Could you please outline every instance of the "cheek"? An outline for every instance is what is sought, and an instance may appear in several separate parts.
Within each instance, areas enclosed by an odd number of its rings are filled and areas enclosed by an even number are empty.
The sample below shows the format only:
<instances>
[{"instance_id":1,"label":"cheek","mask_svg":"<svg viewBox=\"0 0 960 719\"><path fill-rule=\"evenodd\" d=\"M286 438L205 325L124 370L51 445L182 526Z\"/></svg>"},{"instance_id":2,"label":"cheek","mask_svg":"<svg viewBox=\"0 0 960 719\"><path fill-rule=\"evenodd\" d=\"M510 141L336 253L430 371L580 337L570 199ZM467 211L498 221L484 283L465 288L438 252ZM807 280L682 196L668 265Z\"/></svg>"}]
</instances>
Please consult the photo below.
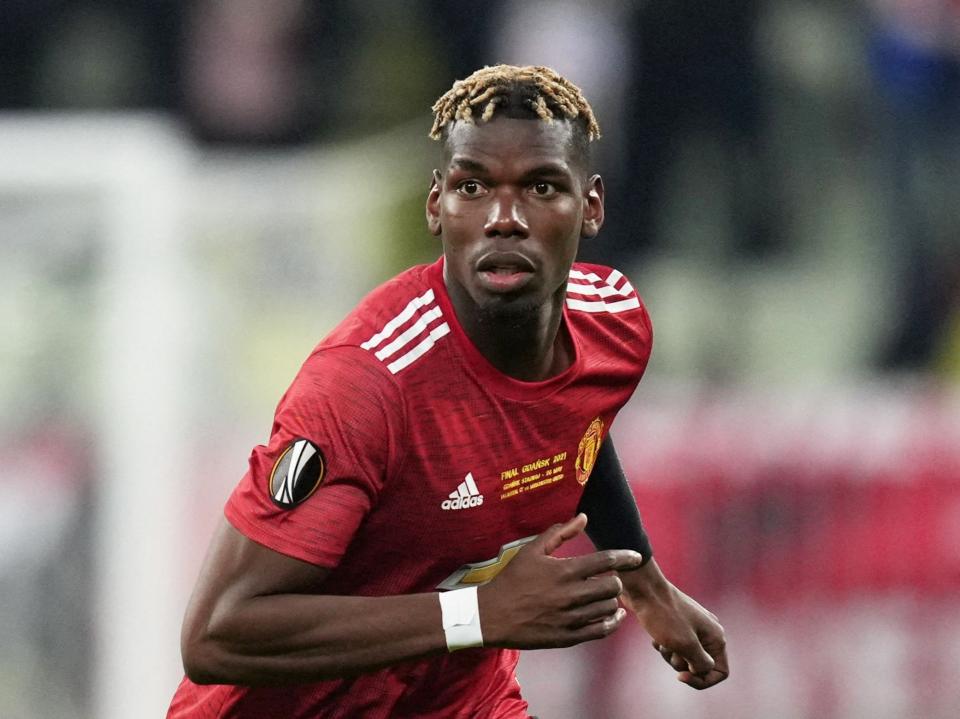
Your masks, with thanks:
<instances>
[{"instance_id":1,"label":"cheek","mask_svg":"<svg viewBox=\"0 0 960 719\"><path fill-rule=\"evenodd\" d=\"M549 229L550 235L560 242L574 241L579 240L582 222L582 216L577 205L570 203L565 203L565 205L543 215L541 219L542 226Z\"/></svg>"},{"instance_id":2,"label":"cheek","mask_svg":"<svg viewBox=\"0 0 960 719\"><path fill-rule=\"evenodd\" d=\"M442 218L445 219L448 223L452 222L465 221L471 216L471 209L475 209L470 204L459 201L456 197L445 195L441 202L440 207Z\"/></svg>"}]
</instances>

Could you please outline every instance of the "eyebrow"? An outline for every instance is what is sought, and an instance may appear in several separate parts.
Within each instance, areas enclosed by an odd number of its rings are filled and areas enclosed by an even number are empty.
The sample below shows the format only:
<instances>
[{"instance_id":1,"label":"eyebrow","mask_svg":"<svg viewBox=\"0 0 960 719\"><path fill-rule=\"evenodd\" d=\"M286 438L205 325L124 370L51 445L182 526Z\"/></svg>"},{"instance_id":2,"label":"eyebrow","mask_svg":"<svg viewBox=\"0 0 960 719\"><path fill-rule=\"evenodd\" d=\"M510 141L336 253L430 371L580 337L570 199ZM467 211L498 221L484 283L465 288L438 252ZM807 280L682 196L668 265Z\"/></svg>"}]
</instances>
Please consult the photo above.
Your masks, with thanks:
<instances>
[{"instance_id":1,"label":"eyebrow","mask_svg":"<svg viewBox=\"0 0 960 719\"><path fill-rule=\"evenodd\" d=\"M468 172L485 173L489 172L488 168L480 162L466 158L456 158L452 160L451 165L453 168L463 170Z\"/></svg>"},{"instance_id":2,"label":"eyebrow","mask_svg":"<svg viewBox=\"0 0 960 719\"><path fill-rule=\"evenodd\" d=\"M546 163L532 168L524 173L523 178L526 180L542 177L568 177L572 174L566 166L555 163Z\"/></svg>"},{"instance_id":3,"label":"eyebrow","mask_svg":"<svg viewBox=\"0 0 960 719\"><path fill-rule=\"evenodd\" d=\"M571 173L569 169L565 165L549 162L534 167L526 171L522 177L525 180L541 177L569 177ZM453 169L480 174L489 174L489 170L486 165L478 161L467 158L454 158L450 164Z\"/></svg>"}]
</instances>

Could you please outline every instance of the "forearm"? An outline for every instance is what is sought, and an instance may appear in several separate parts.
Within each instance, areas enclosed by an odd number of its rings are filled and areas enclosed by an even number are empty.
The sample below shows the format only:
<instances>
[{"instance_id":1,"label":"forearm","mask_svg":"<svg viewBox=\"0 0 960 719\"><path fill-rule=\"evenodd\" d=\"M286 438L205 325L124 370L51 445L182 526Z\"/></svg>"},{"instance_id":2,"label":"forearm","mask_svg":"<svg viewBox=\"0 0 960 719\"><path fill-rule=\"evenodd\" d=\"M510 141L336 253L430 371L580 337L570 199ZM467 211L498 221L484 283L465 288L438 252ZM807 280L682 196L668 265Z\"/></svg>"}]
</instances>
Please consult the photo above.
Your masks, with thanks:
<instances>
[{"instance_id":1,"label":"forearm","mask_svg":"<svg viewBox=\"0 0 960 719\"><path fill-rule=\"evenodd\" d=\"M639 568L618 573L623 584L624 589L622 597L634 612L638 611L640 603L659 600L669 597L671 590L675 589L663 574L655 559L651 559Z\"/></svg>"},{"instance_id":2,"label":"forearm","mask_svg":"<svg viewBox=\"0 0 960 719\"><path fill-rule=\"evenodd\" d=\"M601 447L595 466L581 500L579 510L585 512L590 519L587 532L597 548L623 547L637 551L645 558L640 566L617 571L623 587L619 600L632 611L653 640L654 645L668 663L678 671L680 680L697 689L704 689L724 680L729 673L725 651L724 633L715 616L678 589L664 576L655 560L634 499L609 436Z\"/></svg>"},{"instance_id":3,"label":"forearm","mask_svg":"<svg viewBox=\"0 0 960 719\"><path fill-rule=\"evenodd\" d=\"M277 553L246 538L224 521L214 538L184 620L180 645L187 676L198 684L280 685L351 676L394 664L448 651L448 640L453 648L477 646L530 649L567 646L608 636L626 616L617 601L623 584L608 573L628 570L640 566L641 556L628 550L612 550L563 559L551 556L561 545L583 531L587 519L580 514L566 523L552 526L522 548L502 572L472 595L467 589L444 593L444 609L437 592L375 598L315 594L327 581L330 570Z\"/></svg>"},{"instance_id":4,"label":"forearm","mask_svg":"<svg viewBox=\"0 0 960 719\"><path fill-rule=\"evenodd\" d=\"M308 682L353 675L447 650L438 596L433 593L385 597L354 597L284 594L255 597L216 608L203 630L183 634L183 654L188 676L199 683L219 683L249 685L273 685Z\"/></svg>"}]
</instances>

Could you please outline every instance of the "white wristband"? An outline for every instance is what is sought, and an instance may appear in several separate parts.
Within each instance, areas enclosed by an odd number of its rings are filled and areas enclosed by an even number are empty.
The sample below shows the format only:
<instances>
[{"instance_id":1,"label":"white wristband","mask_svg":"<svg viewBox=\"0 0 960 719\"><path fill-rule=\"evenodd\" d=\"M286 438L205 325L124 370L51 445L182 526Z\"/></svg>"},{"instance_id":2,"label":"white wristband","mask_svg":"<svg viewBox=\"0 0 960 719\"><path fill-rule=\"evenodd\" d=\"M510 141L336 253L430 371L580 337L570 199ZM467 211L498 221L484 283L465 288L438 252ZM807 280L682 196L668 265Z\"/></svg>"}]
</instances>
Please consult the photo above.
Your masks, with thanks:
<instances>
[{"instance_id":1,"label":"white wristband","mask_svg":"<svg viewBox=\"0 0 960 719\"><path fill-rule=\"evenodd\" d=\"M481 629L476 586L439 593L443 628L445 634L448 651L452 652L460 649L483 646L483 639Z\"/></svg>"}]
</instances>

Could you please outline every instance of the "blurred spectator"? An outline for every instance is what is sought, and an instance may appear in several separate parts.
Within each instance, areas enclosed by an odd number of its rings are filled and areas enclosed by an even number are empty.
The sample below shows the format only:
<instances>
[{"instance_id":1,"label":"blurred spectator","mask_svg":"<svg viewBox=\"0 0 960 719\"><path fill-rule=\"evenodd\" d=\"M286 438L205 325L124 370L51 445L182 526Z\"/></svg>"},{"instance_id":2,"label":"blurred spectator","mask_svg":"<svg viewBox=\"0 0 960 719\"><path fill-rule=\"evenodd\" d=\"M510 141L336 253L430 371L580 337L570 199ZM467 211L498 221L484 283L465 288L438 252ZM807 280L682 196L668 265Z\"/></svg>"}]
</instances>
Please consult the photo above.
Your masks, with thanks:
<instances>
[{"instance_id":1,"label":"blurred spectator","mask_svg":"<svg viewBox=\"0 0 960 719\"><path fill-rule=\"evenodd\" d=\"M449 85L453 79L462 79L480 67L509 61L498 57L493 49L495 36L502 28L496 23L506 0L490 0L480 3L451 2L447 0L426 0L426 13L430 20L423 29L429 33L430 40L436 42L438 62L446 65L448 74L439 79L433 96L439 96Z\"/></svg>"},{"instance_id":2,"label":"blurred spectator","mask_svg":"<svg viewBox=\"0 0 960 719\"><path fill-rule=\"evenodd\" d=\"M30 108L47 109L165 107L173 103L176 74L175 55L178 42L182 3L171 0L142 0L133 4L117 0L39 0L35 2L13 0L0 4L0 73L0 108Z\"/></svg>"},{"instance_id":3,"label":"blurred spectator","mask_svg":"<svg viewBox=\"0 0 960 719\"><path fill-rule=\"evenodd\" d=\"M775 222L770 195L773 182L761 142L763 123L762 97L754 41L760 3L755 0L733 3L703 3L690 0L664 0L639 4L632 22L631 39L637 46L635 66L625 68L628 90L624 119L624 159L608 190L608 223L605 241L595 248L600 260L614 264L628 264L663 241L656 227L667 173L682 144L697 134L707 135L721 146L727 188L717 188L727 196L735 251L750 254L765 253L775 242Z\"/></svg>"},{"instance_id":4,"label":"blurred spectator","mask_svg":"<svg viewBox=\"0 0 960 719\"><path fill-rule=\"evenodd\" d=\"M309 28L308 20L319 19L309 14L307 4L297 0L276 0L272 2L203 0L194 4L187 18L183 56L183 92L186 112L198 134L205 139L256 142L277 142L302 140L318 119L307 111L311 85L305 60L311 34L319 40L319 28Z\"/></svg>"},{"instance_id":5,"label":"blurred spectator","mask_svg":"<svg viewBox=\"0 0 960 719\"><path fill-rule=\"evenodd\" d=\"M884 134L880 155L885 167L887 202L899 275L895 292L902 311L893 319L889 341L879 361L887 368L927 368L944 348L951 316L960 308L960 150L960 3L955 0L872 0L874 19L870 60L880 106L879 118Z\"/></svg>"},{"instance_id":6,"label":"blurred spectator","mask_svg":"<svg viewBox=\"0 0 960 719\"><path fill-rule=\"evenodd\" d=\"M594 108L604 137L596 148L595 164L605 178L620 170L623 158L623 125L621 117L630 75L623 69L633 61L634 46L629 21L633 13L632 3L621 0L600 0L587 4L571 0L515 0L503 3L497 14L488 63L499 62L520 65L546 65L556 69L580 86ZM608 232L604 232L596 243L603 243ZM591 241L583 247L590 250Z\"/></svg>"}]
</instances>

